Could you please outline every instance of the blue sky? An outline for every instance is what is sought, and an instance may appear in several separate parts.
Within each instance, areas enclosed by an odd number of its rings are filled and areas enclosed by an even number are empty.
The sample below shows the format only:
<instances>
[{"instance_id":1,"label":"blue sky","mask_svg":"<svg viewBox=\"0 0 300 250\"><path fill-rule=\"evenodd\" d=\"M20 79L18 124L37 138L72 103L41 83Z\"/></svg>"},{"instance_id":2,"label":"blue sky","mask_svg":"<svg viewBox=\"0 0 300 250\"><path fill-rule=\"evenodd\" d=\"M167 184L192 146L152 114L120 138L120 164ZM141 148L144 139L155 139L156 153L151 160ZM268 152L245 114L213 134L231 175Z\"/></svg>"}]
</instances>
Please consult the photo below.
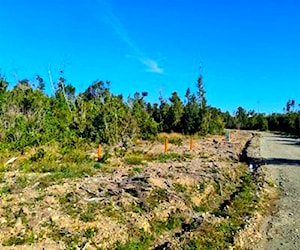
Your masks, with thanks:
<instances>
[{"instance_id":1,"label":"blue sky","mask_svg":"<svg viewBox=\"0 0 300 250\"><path fill-rule=\"evenodd\" d=\"M248 110L253 109L260 112L281 112L288 99L294 99L300 103L300 2L296 0L244 0L212 0L208 1L194 0L154 0L150 1L122 0L86 0L82 1L58 0L45 1L33 0L1 0L0 7L0 70L12 84L24 78L33 79L37 73L42 76L48 85L48 93L51 93L48 74L49 67L54 78L58 79L60 69L64 70L65 78L76 87L78 92L83 91L96 79L111 81L111 88L114 93L122 93L126 97L137 91L149 91L148 101L157 102L160 93L167 99L174 90L183 97L188 86L194 91L199 72L203 75L208 104L231 112L242 106Z\"/></svg>"}]
</instances>

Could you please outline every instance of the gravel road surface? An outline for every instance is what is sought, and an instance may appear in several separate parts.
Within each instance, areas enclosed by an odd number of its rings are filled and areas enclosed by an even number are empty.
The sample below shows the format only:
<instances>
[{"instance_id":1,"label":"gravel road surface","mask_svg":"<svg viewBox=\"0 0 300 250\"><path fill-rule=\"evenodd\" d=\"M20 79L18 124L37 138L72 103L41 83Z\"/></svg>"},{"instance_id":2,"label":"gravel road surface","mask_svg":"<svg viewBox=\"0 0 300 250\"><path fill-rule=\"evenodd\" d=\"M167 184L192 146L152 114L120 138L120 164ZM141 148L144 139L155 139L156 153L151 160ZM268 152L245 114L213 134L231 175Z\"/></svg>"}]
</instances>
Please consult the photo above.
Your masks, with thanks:
<instances>
[{"instance_id":1,"label":"gravel road surface","mask_svg":"<svg viewBox=\"0 0 300 250\"><path fill-rule=\"evenodd\" d=\"M274 250L278 249L291 250L300 250L300 140L273 134L263 133L260 141L261 151L261 155L267 163L266 167L275 183L280 188L280 198L276 203L274 212L266 219L261 228L261 232L264 237L262 244L256 249L270 249Z\"/></svg>"}]
</instances>

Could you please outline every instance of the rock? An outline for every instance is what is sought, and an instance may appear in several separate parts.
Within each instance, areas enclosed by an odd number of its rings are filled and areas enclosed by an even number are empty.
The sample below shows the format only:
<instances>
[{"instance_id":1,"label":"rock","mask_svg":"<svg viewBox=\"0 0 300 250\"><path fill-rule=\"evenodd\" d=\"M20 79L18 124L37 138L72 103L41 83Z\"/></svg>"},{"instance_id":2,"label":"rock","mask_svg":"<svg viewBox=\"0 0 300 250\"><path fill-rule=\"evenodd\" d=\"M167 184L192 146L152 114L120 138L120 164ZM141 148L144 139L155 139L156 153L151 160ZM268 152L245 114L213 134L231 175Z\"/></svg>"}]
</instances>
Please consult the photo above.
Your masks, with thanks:
<instances>
[{"instance_id":1,"label":"rock","mask_svg":"<svg viewBox=\"0 0 300 250\"><path fill-rule=\"evenodd\" d=\"M4 166L6 166L13 163L13 162L17 160L17 157L14 157L12 158L5 163Z\"/></svg>"}]
</instances>

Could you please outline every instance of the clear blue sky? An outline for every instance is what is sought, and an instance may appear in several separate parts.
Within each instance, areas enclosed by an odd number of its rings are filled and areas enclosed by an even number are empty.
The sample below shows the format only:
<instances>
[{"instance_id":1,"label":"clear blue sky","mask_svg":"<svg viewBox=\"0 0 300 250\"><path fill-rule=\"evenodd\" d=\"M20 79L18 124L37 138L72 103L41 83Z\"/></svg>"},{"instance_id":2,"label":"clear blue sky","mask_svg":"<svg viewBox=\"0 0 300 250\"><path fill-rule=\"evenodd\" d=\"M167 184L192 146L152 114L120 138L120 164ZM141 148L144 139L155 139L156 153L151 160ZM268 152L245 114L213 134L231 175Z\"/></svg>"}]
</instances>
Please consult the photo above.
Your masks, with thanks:
<instances>
[{"instance_id":1,"label":"clear blue sky","mask_svg":"<svg viewBox=\"0 0 300 250\"><path fill-rule=\"evenodd\" d=\"M78 92L83 91L96 79L110 81L113 93L122 93L126 97L136 91L149 91L148 101L158 101L159 92L166 98L175 90L183 97L188 86L195 92L195 85L201 69L207 94L208 104L231 112L241 106L248 110L253 109L262 112L280 112L288 99L294 99L300 103L300 2L296 0L206 0L155 0L149 1L125 0L53 0L49 1L31 0L0 0L0 69L12 84L21 79L33 79L36 74L40 74L48 85L48 92L51 93L47 71L50 65L53 78L58 78L60 68L64 70L67 81L75 86Z\"/></svg>"}]
</instances>

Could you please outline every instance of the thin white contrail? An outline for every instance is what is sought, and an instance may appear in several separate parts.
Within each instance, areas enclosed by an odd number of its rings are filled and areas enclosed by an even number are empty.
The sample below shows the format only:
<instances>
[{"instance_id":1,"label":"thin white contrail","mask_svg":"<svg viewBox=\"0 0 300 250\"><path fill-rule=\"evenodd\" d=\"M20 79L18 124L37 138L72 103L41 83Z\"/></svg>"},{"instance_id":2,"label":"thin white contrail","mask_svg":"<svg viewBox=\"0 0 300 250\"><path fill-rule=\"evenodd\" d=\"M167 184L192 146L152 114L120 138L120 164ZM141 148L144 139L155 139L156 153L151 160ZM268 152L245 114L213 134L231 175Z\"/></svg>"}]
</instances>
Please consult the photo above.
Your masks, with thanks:
<instances>
[{"instance_id":1,"label":"thin white contrail","mask_svg":"<svg viewBox=\"0 0 300 250\"><path fill-rule=\"evenodd\" d=\"M114 31L123 42L128 45L129 49L130 47L136 55L133 57L135 57L143 64L147 67L146 71L161 74L165 71L160 67L159 68L158 62L146 56L144 52L134 43L128 34L127 30L124 27L120 21L113 12L109 4L104 0L98 0L98 1L103 8L110 24Z\"/></svg>"}]
</instances>

